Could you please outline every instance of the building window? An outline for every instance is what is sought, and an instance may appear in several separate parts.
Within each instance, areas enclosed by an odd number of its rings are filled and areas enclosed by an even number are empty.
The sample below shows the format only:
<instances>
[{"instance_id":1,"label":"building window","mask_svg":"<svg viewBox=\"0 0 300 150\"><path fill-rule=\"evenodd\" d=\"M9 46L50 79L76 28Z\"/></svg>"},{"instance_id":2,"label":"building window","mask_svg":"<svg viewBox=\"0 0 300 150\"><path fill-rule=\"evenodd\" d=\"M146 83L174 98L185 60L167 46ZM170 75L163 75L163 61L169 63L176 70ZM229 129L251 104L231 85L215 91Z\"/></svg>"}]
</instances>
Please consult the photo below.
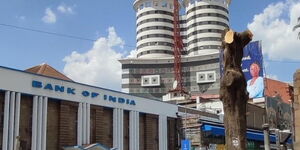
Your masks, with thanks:
<instances>
[{"instance_id":1,"label":"building window","mask_svg":"<svg viewBox=\"0 0 300 150\"><path fill-rule=\"evenodd\" d=\"M151 2L147 1L146 3L145 1L145 8L150 7L151 7Z\"/></svg>"},{"instance_id":2,"label":"building window","mask_svg":"<svg viewBox=\"0 0 300 150\"><path fill-rule=\"evenodd\" d=\"M162 2L162 7L167 7L168 3L165 1Z\"/></svg>"},{"instance_id":3,"label":"building window","mask_svg":"<svg viewBox=\"0 0 300 150\"><path fill-rule=\"evenodd\" d=\"M141 4L139 8L140 10L144 8L144 4Z\"/></svg>"}]
</instances>

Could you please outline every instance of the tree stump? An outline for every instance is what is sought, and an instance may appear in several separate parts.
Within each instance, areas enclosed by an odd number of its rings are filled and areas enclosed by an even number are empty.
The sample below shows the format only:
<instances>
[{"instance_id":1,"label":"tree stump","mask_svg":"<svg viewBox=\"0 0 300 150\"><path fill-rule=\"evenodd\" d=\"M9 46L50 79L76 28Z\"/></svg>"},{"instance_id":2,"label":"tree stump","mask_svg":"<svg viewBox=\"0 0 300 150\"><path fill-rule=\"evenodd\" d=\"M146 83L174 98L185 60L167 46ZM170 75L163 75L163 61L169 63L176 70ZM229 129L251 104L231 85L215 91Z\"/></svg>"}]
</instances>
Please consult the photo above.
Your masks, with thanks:
<instances>
[{"instance_id":1,"label":"tree stump","mask_svg":"<svg viewBox=\"0 0 300 150\"><path fill-rule=\"evenodd\" d=\"M224 74L221 80L220 94L220 98L223 102L225 114L224 119L226 150L246 150L246 109L248 97L248 93L246 87L247 85L246 80L242 71L241 65L243 54L243 49L252 39L252 34L249 30L239 33L235 32L231 30L226 30L223 43L224 51L224 57L223 61L224 69Z\"/></svg>"}]
</instances>

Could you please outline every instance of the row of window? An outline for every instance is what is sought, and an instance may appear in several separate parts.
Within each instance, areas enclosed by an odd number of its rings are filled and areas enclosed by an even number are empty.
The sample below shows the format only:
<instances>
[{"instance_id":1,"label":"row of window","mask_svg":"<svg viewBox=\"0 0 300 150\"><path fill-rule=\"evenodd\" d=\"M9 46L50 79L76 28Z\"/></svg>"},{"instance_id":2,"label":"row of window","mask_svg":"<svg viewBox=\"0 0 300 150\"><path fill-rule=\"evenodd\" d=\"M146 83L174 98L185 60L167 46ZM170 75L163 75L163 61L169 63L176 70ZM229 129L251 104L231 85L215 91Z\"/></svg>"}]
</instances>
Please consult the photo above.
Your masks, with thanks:
<instances>
[{"instance_id":1,"label":"row of window","mask_svg":"<svg viewBox=\"0 0 300 150\"><path fill-rule=\"evenodd\" d=\"M137 16L137 19L143 16L151 14L159 14L168 15L173 17L173 13L171 12L160 10L154 10L145 12L142 13Z\"/></svg>"},{"instance_id":2,"label":"row of window","mask_svg":"<svg viewBox=\"0 0 300 150\"><path fill-rule=\"evenodd\" d=\"M187 23L188 22L194 19L201 17L217 17L222 18L228 21L229 21L228 17L224 15L217 13L200 13L202 14L198 14L191 17L187 19Z\"/></svg>"},{"instance_id":3,"label":"row of window","mask_svg":"<svg viewBox=\"0 0 300 150\"><path fill-rule=\"evenodd\" d=\"M227 2L226 0L209 0L210 1L220 2L224 4L228 3ZM205 1L203 0L190 0L189 3L190 4L194 4L196 2ZM207 1L209 1L207 0L205 0Z\"/></svg>"},{"instance_id":4,"label":"row of window","mask_svg":"<svg viewBox=\"0 0 300 150\"><path fill-rule=\"evenodd\" d=\"M149 46L159 46L157 45L162 46L166 46L173 47L173 43L165 42L149 42L141 44L136 48L138 49Z\"/></svg>"},{"instance_id":5,"label":"row of window","mask_svg":"<svg viewBox=\"0 0 300 150\"><path fill-rule=\"evenodd\" d=\"M216 9L221 10L227 13L228 15L228 10L225 8L221 6L215 5L205 5L201 6L198 6L191 9L187 11L187 15L188 14L197 10L204 9Z\"/></svg>"},{"instance_id":6,"label":"row of window","mask_svg":"<svg viewBox=\"0 0 300 150\"><path fill-rule=\"evenodd\" d=\"M129 69L129 74L160 74L173 73L173 68L149 68L145 69L141 68L142 69ZM182 71L185 72L193 72L206 70L217 69L219 68L219 63L215 63L213 64L209 64L197 66L182 66ZM170 52L172 51L167 51Z\"/></svg>"},{"instance_id":7,"label":"row of window","mask_svg":"<svg viewBox=\"0 0 300 150\"><path fill-rule=\"evenodd\" d=\"M187 46L188 46L194 43L206 41L222 41L222 39L218 37L204 37L206 38L201 38L195 39L189 42L188 42ZM162 34L152 34L150 35L146 35L141 37L136 41L138 41L149 38L155 38L160 37L173 39L173 36ZM186 37L183 37L183 39L186 39ZM184 45L186 45L185 43Z\"/></svg>"},{"instance_id":8,"label":"row of window","mask_svg":"<svg viewBox=\"0 0 300 150\"><path fill-rule=\"evenodd\" d=\"M229 26L225 23L217 21L203 21L201 22L197 22L187 27L190 28L202 25L218 25L222 26L226 28L229 28Z\"/></svg>"},{"instance_id":9,"label":"row of window","mask_svg":"<svg viewBox=\"0 0 300 150\"><path fill-rule=\"evenodd\" d=\"M137 35L138 34L145 31L154 30L165 30L173 32L173 28L164 26L149 26L151 27L146 27L141 29L137 31ZM186 28L180 28L180 31L186 31Z\"/></svg>"},{"instance_id":10,"label":"row of window","mask_svg":"<svg viewBox=\"0 0 300 150\"><path fill-rule=\"evenodd\" d=\"M131 93L165 93L169 91L169 89L165 88L130 88L129 91Z\"/></svg>"},{"instance_id":11,"label":"row of window","mask_svg":"<svg viewBox=\"0 0 300 150\"><path fill-rule=\"evenodd\" d=\"M167 84L172 84L174 82L174 78L172 77L168 78L166 78L160 79L160 83ZM182 80L184 83L190 82L194 82L198 81L196 79L196 77L183 77ZM139 79L130 79L129 82L129 84L134 85L132 84L137 84L137 85L141 84L141 80ZM126 84L122 84L124 85L128 85L128 83Z\"/></svg>"},{"instance_id":12,"label":"row of window","mask_svg":"<svg viewBox=\"0 0 300 150\"><path fill-rule=\"evenodd\" d=\"M206 41L222 41L222 39L218 37L208 37L204 38L201 38L195 39L189 42L188 41L188 45L190 45L194 43Z\"/></svg>"},{"instance_id":13,"label":"row of window","mask_svg":"<svg viewBox=\"0 0 300 150\"><path fill-rule=\"evenodd\" d=\"M154 30L165 30L173 32L173 28L169 27L161 26L149 26L151 27L146 27L141 29L137 31L137 35L138 34L145 31ZM187 37L192 37L190 36L196 35L202 33L223 33L223 30L217 29L202 29L204 30L199 30L192 32L189 34L188 33ZM186 28L181 28L181 31L186 31ZM183 36L181 37L184 39L186 39L186 36Z\"/></svg>"},{"instance_id":14,"label":"row of window","mask_svg":"<svg viewBox=\"0 0 300 150\"><path fill-rule=\"evenodd\" d=\"M159 53L164 54L168 54L173 55L173 51L163 50L151 50L147 51L144 51L137 54L137 57L139 57L143 55L154 53L156 54Z\"/></svg>"},{"instance_id":15,"label":"row of window","mask_svg":"<svg viewBox=\"0 0 300 150\"><path fill-rule=\"evenodd\" d=\"M169 23L173 25L173 20L162 18L153 18L149 19L143 20L138 23L137 22L137 26L138 26L145 23L152 22L162 22Z\"/></svg>"},{"instance_id":16,"label":"row of window","mask_svg":"<svg viewBox=\"0 0 300 150\"><path fill-rule=\"evenodd\" d=\"M142 40L150 38L165 38L172 39L173 41L173 36L172 35L162 34L147 34L149 35L145 35L138 38L137 41L138 43L141 39ZM181 36L182 39L186 39L188 37L186 36Z\"/></svg>"},{"instance_id":17,"label":"row of window","mask_svg":"<svg viewBox=\"0 0 300 150\"><path fill-rule=\"evenodd\" d=\"M168 1L163 1L160 3L156 1L152 2L153 1L147 1L139 5L139 10L141 10L145 8L151 7L155 6L153 7L159 7L159 6L163 8L166 8L173 9L173 4L169 3L166 2Z\"/></svg>"},{"instance_id":18,"label":"row of window","mask_svg":"<svg viewBox=\"0 0 300 150\"><path fill-rule=\"evenodd\" d=\"M193 24L188 26L188 28L190 28L202 25L219 25L224 27L227 28L229 27L226 23L217 21L203 21L201 22L197 22ZM147 19L139 22L137 25L138 26L145 23L152 22L163 22L173 24L173 21L169 19L159 18L150 18L152 19Z\"/></svg>"},{"instance_id":19,"label":"row of window","mask_svg":"<svg viewBox=\"0 0 300 150\"><path fill-rule=\"evenodd\" d=\"M188 53L191 53L195 51L207 49L221 49L221 46L217 45L208 45L204 46L199 46L188 50Z\"/></svg>"},{"instance_id":20,"label":"row of window","mask_svg":"<svg viewBox=\"0 0 300 150\"><path fill-rule=\"evenodd\" d=\"M173 36L165 34L150 34L142 36L137 39L137 42L144 39L151 38L166 38L173 39Z\"/></svg>"},{"instance_id":21,"label":"row of window","mask_svg":"<svg viewBox=\"0 0 300 150\"><path fill-rule=\"evenodd\" d=\"M131 90L128 92L133 93L165 93L169 91L171 87L171 85L170 85L166 87L148 88L150 87L144 88L132 88L128 89ZM190 86L188 83L184 82L183 81L183 85L187 88L188 88L192 91L199 91L204 88L204 89L208 89L207 88L211 90L216 89L217 89L221 86L220 85L219 83L215 83L207 85L197 86ZM172 81L171 79L169 83L173 83L173 79ZM128 87L123 85L122 87ZM204 86L206 87L203 87Z\"/></svg>"},{"instance_id":22,"label":"row of window","mask_svg":"<svg viewBox=\"0 0 300 150\"><path fill-rule=\"evenodd\" d=\"M187 35L189 36L187 36L188 38L194 35L200 34L203 33L223 33L223 30L217 29L206 29L202 30L198 30L193 32Z\"/></svg>"}]
</instances>

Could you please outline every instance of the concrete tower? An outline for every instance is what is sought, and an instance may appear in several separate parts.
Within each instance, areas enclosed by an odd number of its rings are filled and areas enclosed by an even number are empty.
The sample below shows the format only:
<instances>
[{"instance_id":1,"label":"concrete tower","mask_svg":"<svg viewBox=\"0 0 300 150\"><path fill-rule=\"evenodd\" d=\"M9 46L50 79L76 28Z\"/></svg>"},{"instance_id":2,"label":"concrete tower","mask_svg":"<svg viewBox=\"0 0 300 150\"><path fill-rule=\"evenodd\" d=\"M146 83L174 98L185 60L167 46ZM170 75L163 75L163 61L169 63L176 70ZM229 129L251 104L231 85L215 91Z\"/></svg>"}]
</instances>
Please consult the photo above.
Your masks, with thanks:
<instances>
[{"instance_id":1,"label":"concrete tower","mask_svg":"<svg viewBox=\"0 0 300 150\"><path fill-rule=\"evenodd\" d=\"M221 44L221 34L224 29L229 27L228 8L228 4L226 0L185 0L186 14L187 38L187 52L189 56L199 55L203 55L211 53L219 52Z\"/></svg>"},{"instance_id":2,"label":"concrete tower","mask_svg":"<svg viewBox=\"0 0 300 150\"><path fill-rule=\"evenodd\" d=\"M150 58L171 57L173 54L173 0L136 0L134 3L134 8L136 11L136 30L137 34L136 38L137 42L137 52L138 50L137 58Z\"/></svg>"},{"instance_id":3,"label":"concrete tower","mask_svg":"<svg viewBox=\"0 0 300 150\"><path fill-rule=\"evenodd\" d=\"M134 3L134 8L136 12L137 52L137 58L129 58L121 59L122 67L122 91L128 93L139 96L157 99L161 99L163 95L167 94L173 87L174 81L174 75L173 38L174 34L173 13L174 9L173 0L136 0ZM214 94L218 94L220 85L219 52L221 45L221 35L224 29L229 26L228 15L228 0L179 0L181 9L179 18L180 22L181 34L184 46L184 50L182 58L182 69L183 85L187 91L193 95Z\"/></svg>"}]
</instances>

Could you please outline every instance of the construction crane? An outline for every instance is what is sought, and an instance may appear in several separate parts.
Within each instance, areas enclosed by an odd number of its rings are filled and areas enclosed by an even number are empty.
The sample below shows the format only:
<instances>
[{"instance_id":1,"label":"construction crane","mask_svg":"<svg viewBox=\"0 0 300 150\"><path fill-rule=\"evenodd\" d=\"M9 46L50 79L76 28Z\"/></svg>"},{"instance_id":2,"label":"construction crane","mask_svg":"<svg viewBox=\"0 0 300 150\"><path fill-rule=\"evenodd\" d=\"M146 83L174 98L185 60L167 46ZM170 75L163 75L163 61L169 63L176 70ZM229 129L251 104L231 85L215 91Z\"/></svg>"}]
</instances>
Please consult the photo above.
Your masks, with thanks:
<instances>
[{"instance_id":1,"label":"construction crane","mask_svg":"<svg viewBox=\"0 0 300 150\"><path fill-rule=\"evenodd\" d=\"M179 4L181 3L183 6L184 4L183 0L174 0L174 5L173 20L174 30L173 28L174 40L174 74L175 80L173 84L173 89L169 91L171 92L175 92L181 94L187 94L187 92L185 90L183 85L182 74L181 60L182 52L184 52L184 47L182 39L180 33L180 29L179 12L180 8ZM227 4L229 5L231 2L231 0L226 0ZM188 2L188 1L184 1L186 2Z\"/></svg>"},{"instance_id":2,"label":"construction crane","mask_svg":"<svg viewBox=\"0 0 300 150\"><path fill-rule=\"evenodd\" d=\"M174 10L173 15L174 23L173 21L174 27L174 49L174 72L175 80L173 86L173 90L171 90L171 92L175 92L181 94L187 94L183 86L182 74L181 59L182 52L184 48L183 42L180 33L180 28L179 13L179 9L180 9L178 0L174 0Z\"/></svg>"}]
</instances>

